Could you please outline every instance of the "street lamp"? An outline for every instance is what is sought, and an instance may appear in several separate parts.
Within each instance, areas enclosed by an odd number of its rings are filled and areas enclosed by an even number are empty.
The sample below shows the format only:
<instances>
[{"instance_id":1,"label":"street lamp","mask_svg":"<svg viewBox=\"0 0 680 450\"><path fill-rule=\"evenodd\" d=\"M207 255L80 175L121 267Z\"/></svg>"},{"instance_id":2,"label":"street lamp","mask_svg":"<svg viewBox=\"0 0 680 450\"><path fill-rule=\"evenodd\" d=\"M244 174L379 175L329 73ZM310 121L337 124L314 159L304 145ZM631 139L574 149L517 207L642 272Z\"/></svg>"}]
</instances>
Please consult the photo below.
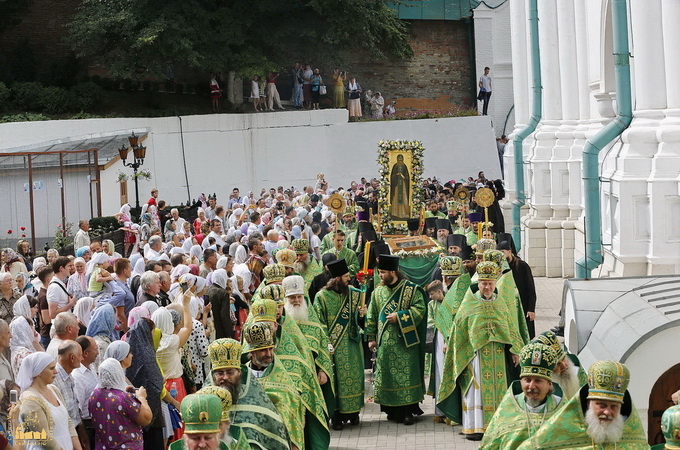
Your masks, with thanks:
<instances>
[{"instance_id":1,"label":"street lamp","mask_svg":"<svg viewBox=\"0 0 680 450\"><path fill-rule=\"evenodd\" d=\"M146 147L142 145L139 145L139 136L136 136L132 131L132 135L128 137L129 143L129 147L123 144L119 150L119 154L124 166L133 168L134 174L133 176L135 184L136 208L140 209L137 172L139 167L143 164L146 152ZM133 151L134 161L130 163L126 163L127 156L131 147Z\"/></svg>"}]
</instances>

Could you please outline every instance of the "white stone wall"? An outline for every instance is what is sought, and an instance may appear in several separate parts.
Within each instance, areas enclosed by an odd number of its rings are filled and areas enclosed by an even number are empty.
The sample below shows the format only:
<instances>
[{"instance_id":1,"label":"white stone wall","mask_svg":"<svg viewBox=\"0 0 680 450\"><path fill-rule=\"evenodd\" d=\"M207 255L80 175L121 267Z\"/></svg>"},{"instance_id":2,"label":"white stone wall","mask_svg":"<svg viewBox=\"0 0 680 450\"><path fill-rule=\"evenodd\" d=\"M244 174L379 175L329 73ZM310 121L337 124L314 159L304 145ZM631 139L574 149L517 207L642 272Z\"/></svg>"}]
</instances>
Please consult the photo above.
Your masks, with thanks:
<instances>
[{"instance_id":1,"label":"white stone wall","mask_svg":"<svg viewBox=\"0 0 680 450\"><path fill-rule=\"evenodd\" d=\"M508 38L510 27L510 6L508 0L495 8L489 8L483 1L474 11L476 78L478 84L479 78L484 72L484 67L490 67L493 80L493 89L488 111L489 116L491 116L495 133L498 138L503 134L505 125L505 134L509 134L514 127L515 117L513 107L514 102L513 87L513 64L511 42ZM482 111L482 102L478 102L479 111Z\"/></svg>"},{"instance_id":2,"label":"white stone wall","mask_svg":"<svg viewBox=\"0 0 680 450\"><path fill-rule=\"evenodd\" d=\"M151 171L152 181L140 180L140 203L148 200L150 191L154 186L160 190L160 198L172 205L187 201L186 176L189 181L190 196L193 200L201 193L217 193L220 201L225 202L233 187L239 187L243 193L280 185L299 188L314 181L317 173L324 172L331 186L347 186L350 181L377 176L377 142L384 139L422 140L426 150L424 154L424 177L435 176L450 180L476 175L481 169L491 179L500 178L500 168L493 131L488 117L475 117L354 123L348 123L346 109L258 114L222 114L182 117L187 174L185 175L178 118L132 118L55 121L1 124L0 152L23 150L53 142L107 135L148 132L147 155L143 168ZM102 214L110 216L120 208L119 185L115 182L118 170L131 173L119 160L102 172ZM36 223L36 237L51 234L60 221L41 216L38 210ZM0 229L15 229L17 220L14 215L0 215ZM130 180L128 184L128 202L134 206L134 183ZM90 211L76 210L67 220L74 222ZM1 191L8 193L15 192L0 181ZM4 205L15 204L6 197Z\"/></svg>"},{"instance_id":3,"label":"white stone wall","mask_svg":"<svg viewBox=\"0 0 680 450\"><path fill-rule=\"evenodd\" d=\"M575 0L571 2L541 0L538 5L543 101L543 117L535 133L524 141L525 181L529 206L523 216L523 255L538 275L569 277L574 275L574 261L583 255L583 208L581 162L584 143L616 115L616 93L612 51L611 11L609 0ZM587 230L602 233L605 261L592 275L597 276L677 273L680 268L680 120L680 88L669 80L677 76L680 62L673 52L676 42L680 42L680 4L675 0L629 0L629 20L634 118L630 128L600 153L601 173L602 230ZM517 131L527 122L531 109L530 51L528 33L528 12L526 0L510 0L511 32ZM506 170L506 183L513 199L515 178L512 170ZM514 152L511 141L506 148L505 166L512 165Z\"/></svg>"}]
</instances>

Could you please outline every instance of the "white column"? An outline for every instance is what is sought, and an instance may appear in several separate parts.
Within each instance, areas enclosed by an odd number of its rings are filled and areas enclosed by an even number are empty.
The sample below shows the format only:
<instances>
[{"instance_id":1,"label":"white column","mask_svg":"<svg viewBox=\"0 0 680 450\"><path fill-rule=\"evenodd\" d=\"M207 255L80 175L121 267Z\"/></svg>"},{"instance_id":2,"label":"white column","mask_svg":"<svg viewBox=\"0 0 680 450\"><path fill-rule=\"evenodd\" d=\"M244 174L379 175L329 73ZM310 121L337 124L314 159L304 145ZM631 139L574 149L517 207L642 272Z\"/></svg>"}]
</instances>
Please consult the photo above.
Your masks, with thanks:
<instances>
[{"instance_id":1,"label":"white column","mask_svg":"<svg viewBox=\"0 0 680 450\"><path fill-rule=\"evenodd\" d=\"M667 93L667 108L674 109L680 108L680 83L676 82L680 72L680 59L677 52L677 47L680 42L680 1L676 0L661 0L662 9L661 16L663 27L663 47L665 59L665 75L667 80L674 80L666 85Z\"/></svg>"},{"instance_id":2,"label":"white column","mask_svg":"<svg viewBox=\"0 0 680 450\"><path fill-rule=\"evenodd\" d=\"M662 17L661 0L630 0L630 11L632 34L632 49L633 57L631 61L634 68L635 96L635 110L657 109L666 107L666 76L664 60L664 45L670 47L668 51L673 52L677 47L678 42L664 42L663 29L660 21ZM672 25L678 28L680 24L676 23ZM677 78L677 72L672 76ZM673 54L673 58L677 58L677 55Z\"/></svg>"}]
</instances>

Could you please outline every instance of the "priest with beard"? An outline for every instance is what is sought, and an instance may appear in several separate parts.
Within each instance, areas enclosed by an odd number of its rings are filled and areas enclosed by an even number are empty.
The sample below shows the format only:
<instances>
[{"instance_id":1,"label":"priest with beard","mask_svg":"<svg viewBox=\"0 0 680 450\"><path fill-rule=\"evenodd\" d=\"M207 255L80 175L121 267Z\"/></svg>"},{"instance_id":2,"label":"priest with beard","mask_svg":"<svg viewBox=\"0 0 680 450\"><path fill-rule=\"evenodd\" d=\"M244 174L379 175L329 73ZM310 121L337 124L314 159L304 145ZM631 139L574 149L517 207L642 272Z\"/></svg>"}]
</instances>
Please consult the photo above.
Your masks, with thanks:
<instances>
[{"instance_id":1,"label":"priest with beard","mask_svg":"<svg viewBox=\"0 0 680 450\"><path fill-rule=\"evenodd\" d=\"M241 364L241 344L234 339L222 338L214 341L207 347L212 367L212 384L225 389L230 392L233 403L230 413L231 423L243 431L250 445L254 448L278 450L288 450L290 446L290 441L285 423L272 402L256 378L252 375L247 367Z\"/></svg>"},{"instance_id":2,"label":"priest with beard","mask_svg":"<svg viewBox=\"0 0 680 450\"><path fill-rule=\"evenodd\" d=\"M332 417L332 425L334 430L342 430L344 423L348 421L354 425L359 424L359 414L364 405L364 374L363 351L360 327L358 321L358 315L366 313L366 307L360 305L360 297L356 295L350 295L350 280L349 269L344 258L328 263L328 270L331 278L326 287L317 294L314 309L319 321L327 329L334 365L334 377L337 383L336 392L336 403L334 413Z\"/></svg>"},{"instance_id":3,"label":"priest with beard","mask_svg":"<svg viewBox=\"0 0 680 450\"><path fill-rule=\"evenodd\" d=\"M399 257L393 255L381 254L378 259L378 267L381 283L373 291L367 314L366 331L370 350L377 349L374 402L381 405L381 411L386 412L389 419L409 426L415 423L414 416L423 414L418 404L424 399L425 388L424 381L424 365L427 316L425 293L421 287L407 279L399 270Z\"/></svg>"},{"instance_id":4,"label":"priest with beard","mask_svg":"<svg viewBox=\"0 0 680 450\"><path fill-rule=\"evenodd\" d=\"M288 371L274 353L274 348L276 347L275 332L273 324L265 322L255 322L244 328L244 338L248 345L249 362L246 364L252 376L257 379L283 419L291 439L293 449L305 449L305 408L300 395Z\"/></svg>"},{"instance_id":5,"label":"priest with beard","mask_svg":"<svg viewBox=\"0 0 680 450\"><path fill-rule=\"evenodd\" d=\"M448 241L447 237L451 234L451 225L448 219L437 219L436 224L437 231L436 232L436 238L438 243L442 248L446 249L448 246Z\"/></svg>"},{"instance_id":6,"label":"priest with beard","mask_svg":"<svg viewBox=\"0 0 680 450\"><path fill-rule=\"evenodd\" d=\"M582 387L579 392L570 399L566 405L551 417L536 434L531 445L522 445L521 449L568 449L575 450L596 449L638 450L649 449L645 431L638 413L627 390L630 380L630 372L626 366L616 361L597 361L590 367L588 375L588 384Z\"/></svg>"},{"instance_id":7,"label":"priest with beard","mask_svg":"<svg viewBox=\"0 0 680 450\"><path fill-rule=\"evenodd\" d=\"M581 387L588 383L588 377L577 356L566 352L558 339L557 335L551 331L547 331L537 336L532 342L539 342L545 345L552 347L558 355L558 360L552 377L552 381L561 387L565 399L570 399L578 392Z\"/></svg>"},{"instance_id":8,"label":"priest with beard","mask_svg":"<svg viewBox=\"0 0 680 450\"><path fill-rule=\"evenodd\" d=\"M294 271L304 279L304 284L305 296L309 291L309 289L314 278L322 272L323 270L315 258L312 258L309 252L309 247L310 245L308 239L294 239L291 244L296 255L296 259L294 263Z\"/></svg>"},{"instance_id":9,"label":"priest with beard","mask_svg":"<svg viewBox=\"0 0 680 450\"><path fill-rule=\"evenodd\" d=\"M326 327L319 322L314 308L310 308L306 300L304 279L299 274L284 278L282 285L285 292L285 302L284 307L286 317L294 320L306 338L313 357L317 374L329 414L333 411L335 404L335 386L332 357ZM320 383L325 378L328 382Z\"/></svg>"}]
</instances>

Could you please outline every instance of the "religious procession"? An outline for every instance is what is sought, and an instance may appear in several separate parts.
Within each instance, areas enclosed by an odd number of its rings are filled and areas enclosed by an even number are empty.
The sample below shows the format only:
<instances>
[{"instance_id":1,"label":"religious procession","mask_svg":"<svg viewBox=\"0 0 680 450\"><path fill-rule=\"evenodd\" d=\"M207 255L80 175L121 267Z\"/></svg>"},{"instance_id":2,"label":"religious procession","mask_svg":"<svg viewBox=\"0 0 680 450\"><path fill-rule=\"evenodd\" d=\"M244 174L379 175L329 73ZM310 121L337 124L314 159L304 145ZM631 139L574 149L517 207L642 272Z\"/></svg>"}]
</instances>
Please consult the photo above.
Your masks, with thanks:
<instances>
[{"instance_id":1,"label":"religious procession","mask_svg":"<svg viewBox=\"0 0 680 450\"><path fill-rule=\"evenodd\" d=\"M362 425L362 413L368 401L379 405L383 420L409 427L423 420L425 395L434 397L434 423L487 449L649 449L640 417L627 390L631 377L626 365L607 359L584 368L574 354L567 353L557 332L535 333L536 290L530 267L518 257L512 234L506 233L498 201L504 194L502 181L486 180L483 171L465 181L422 179L422 144L417 141L380 141L381 178L353 182L346 188L330 186L323 173L302 189L273 188L258 198L234 189L223 207L217 194L201 197L193 207L196 217L185 219L176 208L166 214L156 188L135 221L128 204L116 215L126 238L119 244L90 237L88 221L81 221L72 256L50 248L45 256L31 258L26 240L2 251L2 317L0 321L0 375L7 407L0 412L6 448L103 449L329 449L333 432ZM666 410L661 421L667 449L680 442L680 406Z\"/></svg>"}]
</instances>

